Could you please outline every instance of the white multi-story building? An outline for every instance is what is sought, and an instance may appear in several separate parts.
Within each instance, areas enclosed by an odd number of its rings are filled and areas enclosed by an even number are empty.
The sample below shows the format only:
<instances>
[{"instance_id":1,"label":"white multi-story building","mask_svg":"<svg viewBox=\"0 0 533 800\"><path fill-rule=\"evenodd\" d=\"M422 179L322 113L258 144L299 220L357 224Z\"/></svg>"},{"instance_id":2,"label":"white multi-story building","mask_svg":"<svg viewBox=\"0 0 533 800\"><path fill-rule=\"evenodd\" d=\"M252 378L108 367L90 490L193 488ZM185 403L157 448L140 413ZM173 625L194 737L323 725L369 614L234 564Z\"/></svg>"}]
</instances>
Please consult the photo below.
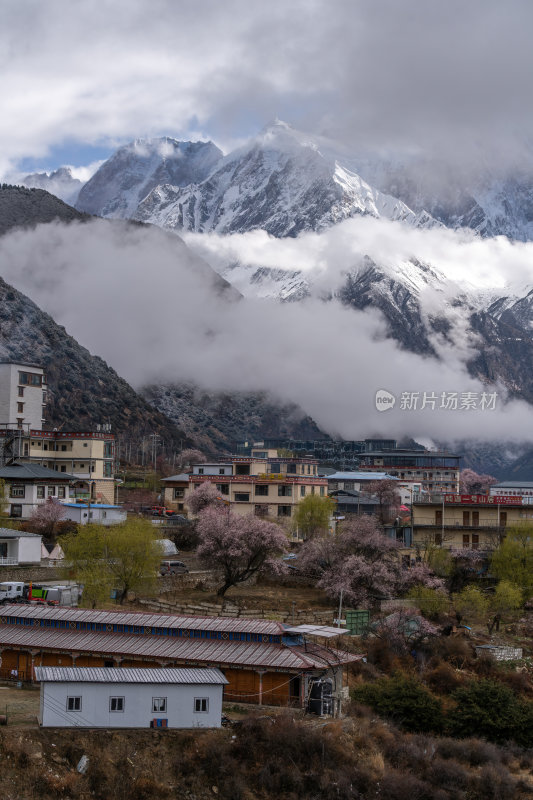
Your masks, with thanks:
<instances>
[{"instance_id":1,"label":"white multi-story building","mask_svg":"<svg viewBox=\"0 0 533 800\"><path fill-rule=\"evenodd\" d=\"M0 423L19 428L41 430L44 420L44 409L46 402L46 380L43 369L36 365L19 362L3 361L0 365Z\"/></svg>"}]
</instances>

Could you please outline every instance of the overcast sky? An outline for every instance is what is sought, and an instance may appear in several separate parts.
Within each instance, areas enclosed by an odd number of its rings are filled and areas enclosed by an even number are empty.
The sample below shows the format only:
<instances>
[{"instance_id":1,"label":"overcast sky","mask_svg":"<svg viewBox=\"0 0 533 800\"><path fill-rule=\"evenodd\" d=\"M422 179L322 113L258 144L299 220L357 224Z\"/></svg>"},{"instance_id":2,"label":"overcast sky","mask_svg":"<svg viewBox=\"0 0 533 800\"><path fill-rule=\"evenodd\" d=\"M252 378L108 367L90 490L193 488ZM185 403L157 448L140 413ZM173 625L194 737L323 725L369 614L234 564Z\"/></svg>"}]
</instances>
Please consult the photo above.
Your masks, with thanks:
<instances>
[{"instance_id":1,"label":"overcast sky","mask_svg":"<svg viewBox=\"0 0 533 800\"><path fill-rule=\"evenodd\" d=\"M57 166L64 162L82 165L106 156L115 145L139 136L170 134L185 138L211 138L227 150L277 116L302 129L331 136L360 151L442 154L471 160L481 155L489 163L521 160L523 144L533 141L533 108L530 101L533 58L530 36L533 26L533 3L526 0L294 0L61 0L2 0L0 34L0 173L6 174L10 167Z\"/></svg>"}]
</instances>

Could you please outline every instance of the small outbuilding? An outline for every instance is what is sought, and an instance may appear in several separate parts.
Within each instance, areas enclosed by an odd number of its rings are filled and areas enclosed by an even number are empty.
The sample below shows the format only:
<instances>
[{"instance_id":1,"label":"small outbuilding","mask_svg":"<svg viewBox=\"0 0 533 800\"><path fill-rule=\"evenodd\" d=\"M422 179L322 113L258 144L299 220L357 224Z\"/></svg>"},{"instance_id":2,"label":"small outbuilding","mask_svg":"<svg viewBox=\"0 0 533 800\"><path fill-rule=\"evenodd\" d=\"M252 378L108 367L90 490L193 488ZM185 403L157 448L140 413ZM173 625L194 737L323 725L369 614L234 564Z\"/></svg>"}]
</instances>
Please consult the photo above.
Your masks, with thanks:
<instances>
[{"instance_id":1,"label":"small outbuilding","mask_svg":"<svg viewBox=\"0 0 533 800\"><path fill-rule=\"evenodd\" d=\"M42 727L129 728L212 728L221 726L223 688L228 682L221 671L215 668L139 668L35 667L35 679L41 683L39 722Z\"/></svg>"},{"instance_id":2,"label":"small outbuilding","mask_svg":"<svg viewBox=\"0 0 533 800\"><path fill-rule=\"evenodd\" d=\"M0 566L6 566L29 565L39 565L41 561L42 535L36 534L4 528L0 528Z\"/></svg>"}]
</instances>

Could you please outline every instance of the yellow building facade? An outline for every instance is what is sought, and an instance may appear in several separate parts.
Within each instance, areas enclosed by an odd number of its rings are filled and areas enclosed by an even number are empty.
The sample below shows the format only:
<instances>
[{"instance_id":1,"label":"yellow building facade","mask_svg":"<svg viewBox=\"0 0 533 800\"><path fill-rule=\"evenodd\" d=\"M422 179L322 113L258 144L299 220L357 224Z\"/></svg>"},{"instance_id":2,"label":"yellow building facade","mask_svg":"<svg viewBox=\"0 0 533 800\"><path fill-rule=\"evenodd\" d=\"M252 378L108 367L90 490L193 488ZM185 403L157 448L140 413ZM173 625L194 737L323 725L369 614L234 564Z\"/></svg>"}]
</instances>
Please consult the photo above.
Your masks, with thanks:
<instances>
[{"instance_id":1,"label":"yellow building facade","mask_svg":"<svg viewBox=\"0 0 533 800\"><path fill-rule=\"evenodd\" d=\"M412 511L413 546L422 551L431 546L440 546L450 549L492 550L499 545L508 527L533 520L533 504L529 503L530 498L523 498L519 496L502 496L444 494L442 495L422 495L414 499Z\"/></svg>"},{"instance_id":2,"label":"yellow building facade","mask_svg":"<svg viewBox=\"0 0 533 800\"><path fill-rule=\"evenodd\" d=\"M71 432L30 430L24 437L21 461L39 464L57 472L75 475L80 483L75 495L81 499L87 499L90 491L92 501L113 504L115 500L114 463L115 455L115 443L113 434L101 432Z\"/></svg>"},{"instance_id":3,"label":"yellow building facade","mask_svg":"<svg viewBox=\"0 0 533 800\"><path fill-rule=\"evenodd\" d=\"M258 516L274 518L279 521L291 519L299 502L309 495L327 496L327 480L318 476L318 461L311 459L296 459L278 456L276 450L252 451L251 457L232 457L224 461L195 465L191 475L178 475L163 480L164 487L163 491L164 505L185 514L187 496L203 483L210 482L216 487L222 499L228 503L234 513L245 515L252 513Z\"/></svg>"}]
</instances>

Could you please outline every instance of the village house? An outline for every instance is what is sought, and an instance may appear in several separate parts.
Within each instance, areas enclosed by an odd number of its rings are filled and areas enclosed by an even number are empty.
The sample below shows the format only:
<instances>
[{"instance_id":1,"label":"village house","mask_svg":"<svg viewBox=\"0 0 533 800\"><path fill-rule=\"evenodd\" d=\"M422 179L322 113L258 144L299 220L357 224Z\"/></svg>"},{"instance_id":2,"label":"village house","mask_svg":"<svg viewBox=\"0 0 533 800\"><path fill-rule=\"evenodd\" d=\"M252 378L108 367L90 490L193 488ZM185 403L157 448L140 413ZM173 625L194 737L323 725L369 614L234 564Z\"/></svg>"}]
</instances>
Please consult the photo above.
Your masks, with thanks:
<instances>
[{"instance_id":1,"label":"village house","mask_svg":"<svg viewBox=\"0 0 533 800\"><path fill-rule=\"evenodd\" d=\"M90 495L93 502L113 503L115 499L114 465L115 453L115 440L109 430L83 431L44 430L43 426L46 422L46 377L42 368L36 365L9 361L0 362L0 464L7 466L14 463L25 463L42 466L59 473L73 475L77 479L75 496L87 499Z\"/></svg>"},{"instance_id":2,"label":"village house","mask_svg":"<svg viewBox=\"0 0 533 800\"><path fill-rule=\"evenodd\" d=\"M451 549L468 549L489 551L498 546L505 533L507 527L533 519L533 507L528 498L511 495L463 495L453 493L418 495L414 500L412 512L413 545L419 548L436 545Z\"/></svg>"},{"instance_id":3,"label":"village house","mask_svg":"<svg viewBox=\"0 0 533 800\"><path fill-rule=\"evenodd\" d=\"M121 506L103 503L92 504L77 502L64 502L65 518L82 525L91 524L97 524L105 526L110 526L125 522L127 518L127 513L123 510Z\"/></svg>"},{"instance_id":4,"label":"village house","mask_svg":"<svg viewBox=\"0 0 533 800\"><path fill-rule=\"evenodd\" d=\"M313 459L296 459L278 455L278 450L253 450L250 457L230 457L222 461L195 465L191 475L179 475L163 479L164 488L163 493L165 506L183 512L186 508L187 495L204 482L214 483L222 498L236 514L253 514L263 517L267 516L278 519L289 519L293 517L298 503L307 496L315 494L322 497L327 496L328 483L326 479L318 476L318 462Z\"/></svg>"},{"instance_id":5,"label":"village house","mask_svg":"<svg viewBox=\"0 0 533 800\"><path fill-rule=\"evenodd\" d=\"M73 483L77 477L67 473L59 473L37 464L12 463L8 466L0 467L0 480L4 480L5 488L5 500L7 504L7 512L11 518L28 519L38 506L46 503L49 498L54 498L60 501L69 499L74 492Z\"/></svg>"},{"instance_id":6,"label":"village house","mask_svg":"<svg viewBox=\"0 0 533 800\"><path fill-rule=\"evenodd\" d=\"M330 685L333 707L345 696L347 665L362 657L330 647L330 643L348 632L344 629L316 626L288 626L274 620L184 616L39 606L7 605L0 610L0 676L9 676L14 669L21 680L33 680L35 667L109 667L155 669L163 667L213 667L223 670L228 682L224 690L224 700L305 708L314 689Z\"/></svg>"},{"instance_id":7,"label":"village house","mask_svg":"<svg viewBox=\"0 0 533 800\"><path fill-rule=\"evenodd\" d=\"M0 528L0 566L39 565L41 561L42 549L42 536L36 534L4 528Z\"/></svg>"},{"instance_id":8,"label":"village house","mask_svg":"<svg viewBox=\"0 0 533 800\"><path fill-rule=\"evenodd\" d=\"M41 683L39 722L42 727L122 728L208 728L221 727L223 687L228 682L217 668L184 668L146 669L75 667L35 667L35 680Z\"/></svg>"},{"instance_id":9,"label":"village house","mask_svg":"<svg viewBox=\"0 0 533 800\"><path fill-rule=\"evenodd\" d=\"M361 453L359 457L359 471L378 472L385 472L403 481L421 485L423 491L436 492L457 492L459 488L460 456L443 451L415 450L396 448L389 450L378 450Z\"/></svg>"}]
</instances>

